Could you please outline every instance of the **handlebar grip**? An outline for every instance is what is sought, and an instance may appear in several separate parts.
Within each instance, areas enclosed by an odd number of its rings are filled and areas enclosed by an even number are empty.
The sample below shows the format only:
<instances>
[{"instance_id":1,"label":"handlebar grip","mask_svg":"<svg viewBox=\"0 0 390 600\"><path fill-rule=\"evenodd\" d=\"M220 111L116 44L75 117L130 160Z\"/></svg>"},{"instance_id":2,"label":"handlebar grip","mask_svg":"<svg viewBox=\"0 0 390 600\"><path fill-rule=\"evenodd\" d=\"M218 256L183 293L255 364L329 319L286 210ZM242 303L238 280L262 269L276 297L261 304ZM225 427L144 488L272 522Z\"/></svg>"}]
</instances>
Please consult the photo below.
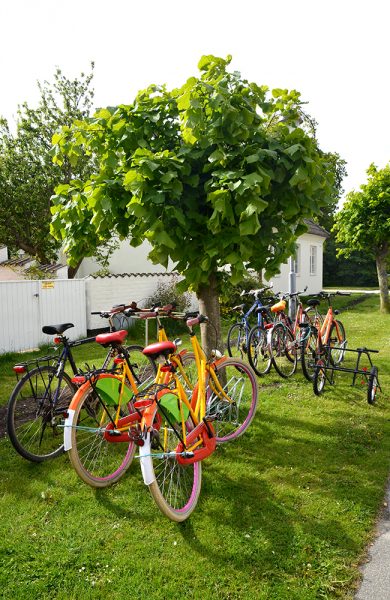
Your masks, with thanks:
<instances>
[{"instance_id":1,"label":"handlebar grip","mask_svg":"<svg viewBox=\"0 0 390 600\"><path fill-rule=\"evenodd\" d=\"M188 319L187 318L186 323L188 327L192 327L199 324L203 323L208 322L208 317L204 315L200 314L197 317Z\"/></svg>"}]
</instances>

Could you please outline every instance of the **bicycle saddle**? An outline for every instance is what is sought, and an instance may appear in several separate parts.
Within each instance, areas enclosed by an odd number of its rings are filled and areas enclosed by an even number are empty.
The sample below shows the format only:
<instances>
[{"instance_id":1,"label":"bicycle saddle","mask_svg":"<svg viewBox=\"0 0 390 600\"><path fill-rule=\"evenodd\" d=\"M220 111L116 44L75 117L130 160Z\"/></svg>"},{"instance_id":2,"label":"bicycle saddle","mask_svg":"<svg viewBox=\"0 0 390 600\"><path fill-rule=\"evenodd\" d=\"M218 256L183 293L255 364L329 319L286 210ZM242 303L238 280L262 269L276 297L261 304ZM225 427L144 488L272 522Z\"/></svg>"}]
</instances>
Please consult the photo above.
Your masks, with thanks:
<instances>
[{"instance_id":1,"label":"bicycle saddle","mask_svg":"<svg viewBox=\"0 0 390 600\"><path fill-rule=\"evenodd\" d=\"M100 344L104 347L106 347L111 344L122 344L129 333L125 330L120 330L112 332L103 333L96 336L95 341Z\"/></svg>"},{"instance_id":2,"label":"bicycle saddle","mask_svg":"<svg viewBox=\"0 0 390 600\"><path fill-rule=\"evenodd\" d=\"M47 326L42 327L42 332L46 334L52 335L59 334L57 335L62 335L66 330L72 327L74 327L74 324L70 323L64 323L66 324L62 324Z\"/></svg>"},{"instance_id":3,"label":"bicycle saddle","mask_svg":"<svg viewBox=\"0 0 390 600\"><path fill-rule=\"evenodd\" d=\"M158 356L162 355L166 358L176 350L176 346L173 342L169 341L164 341L162 342L157 342L149 345L144 348L142 352L145 355L151 357L154 361Z\"/></svg>"},{"instance_id":4,"label":"bicycle saddle","mask_svg":"<svg viewBox=\"0 0 390 600\"><path fill-rule=\"evenodd\" d=\"M306 302L308 306L313 306L311 307L318 306L320 304L320 300L313 298L314 299L310 299Z\"/></svg>"},{"instance_id":5,"label":"bicycle saddle","mask_svg":"<svg viewBox=\"0 0 390 600\"><path fill-rule=\"evenodd\" d=\"M243 311L245 306L245 304L239 304L241 305L237 305L232 308L233 311Z\"/></svg>"}]
</instances>

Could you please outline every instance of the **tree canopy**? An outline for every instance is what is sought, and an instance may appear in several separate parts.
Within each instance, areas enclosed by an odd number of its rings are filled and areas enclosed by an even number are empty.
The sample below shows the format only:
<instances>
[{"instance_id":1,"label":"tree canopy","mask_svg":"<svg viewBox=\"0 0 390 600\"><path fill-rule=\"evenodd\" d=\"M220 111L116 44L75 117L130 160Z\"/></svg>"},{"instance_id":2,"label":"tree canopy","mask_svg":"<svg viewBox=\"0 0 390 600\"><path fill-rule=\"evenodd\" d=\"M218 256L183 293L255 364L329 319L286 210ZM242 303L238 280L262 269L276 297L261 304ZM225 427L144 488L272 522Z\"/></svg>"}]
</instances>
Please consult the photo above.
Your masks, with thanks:
<instances>
[{"instance_id":1,"label":"tree canopy","mask_svg":"<svg viewBox=\"0 0 390 600\"><path fill-rule=\"evenodd\" d=\"M79 79L70 80L64 76L60 69L56 69L53 83L46 82L38 83L41 97L37 108L31 108L25 103L19 107L16 134L11 133L8 123L3 118L0 122L0 241L13 250L23 249L44 263L55 257L59 244L50 234L51 213L50 212L51 198L57 185L62 182L68 182L75 177L86 177L91 169L91 157L81 159L75 169L67 158L61 166L54 165L50 154L53 134L62 126L71 125L74 119L82 119L90 114L92 105L93 92L90 88L93 73L86 75L82 73Z\"/></svg>"},{"instance_id":2,"label":"tree canopy","mask_svg":"<svg viewBox=\"0 0 390 600\"><path fill-rule=\"evenodd\" d=\"M217 293L219 269L229 266L233 283L240 281L248 268L265 269L267 277L277 272L280 265L295 251L295 239L306 230L303 219L317 214L333 198L336 184L335 164L330 155L321 151L316 140L312 120L305 114L299 92L268 88L243 79L240 73L227 71L231 59L204 55L199 63L200 77L190 77L182 87L170 91L163 85L152 85L139 93L132 104L98 110L93 117L65 128L55 138L55 162L61 166L66 158L74 165L87 154L96 157L98 169L89 179L79 178L57 188L53 203L52 234L64 242L70 261L76 262L82 257L93 254L96 247L116 233L123 237L131 236L131 245L138 246L146 237L152 245L150 260L167 265L170 258L185 279L184 284L197 292L200 298Z\"/></svg>"},{"instance_id":3,"label":"tree canopy","mask_svg":"<svg viewBox=\"0 0 390 600\"><path fill-rule=\"evenodd\" d=\"M336 241L343 245L339 249L339 254L349 256L355 250L364 251L369 256L375 258L381 297L381 311L390 312L390 307L387 272L389 261L390 239L390 163L380 170L372 163L367 171L368 179L366 184L361 185L359 191L353 191L347 194L346 201L341 210L336 216L334 229L336 233Z\"/></svg>"}]
</instances>

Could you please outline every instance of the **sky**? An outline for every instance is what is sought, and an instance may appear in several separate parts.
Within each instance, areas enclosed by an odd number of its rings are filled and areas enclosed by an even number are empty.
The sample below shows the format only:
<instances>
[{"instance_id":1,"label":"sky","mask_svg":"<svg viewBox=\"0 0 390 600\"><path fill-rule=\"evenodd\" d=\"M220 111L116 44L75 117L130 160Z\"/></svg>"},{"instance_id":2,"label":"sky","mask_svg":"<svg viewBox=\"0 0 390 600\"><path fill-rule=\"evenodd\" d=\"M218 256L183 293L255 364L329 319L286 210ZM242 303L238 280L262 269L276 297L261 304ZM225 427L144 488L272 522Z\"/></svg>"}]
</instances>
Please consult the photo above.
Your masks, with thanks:
<instances>
[{"instance_id":1,"label":"sky","mask_svg":"<svg viewBox=\"0 0 390 600\"><path fill-rule=\"evenodd\" d=\"M152 83L166 83L170 89L181 85L192 75L197 75L197 63L203 54L212 54L222 57L232 54L231 70L240 71L243 77L271 89L278 87L298 90L306 103L306 110L318 123L317 135L321 149L338 153L347 163L348 174L343 183L345 193L357 188L366 181L366 170L373 161L380 169L390 161L390 45L389 40L390 0L177 0L114 0L108 1L94 0L0 0L0 113L13 127L18 105L26 101L30 107L36 106L39 99L37 81L52 80L57 66L69 78L77 77L82 72L89 72L91 60L95 63L93 83L96 107L130 103L137 92Z\"/></svg>"}]
</instances>

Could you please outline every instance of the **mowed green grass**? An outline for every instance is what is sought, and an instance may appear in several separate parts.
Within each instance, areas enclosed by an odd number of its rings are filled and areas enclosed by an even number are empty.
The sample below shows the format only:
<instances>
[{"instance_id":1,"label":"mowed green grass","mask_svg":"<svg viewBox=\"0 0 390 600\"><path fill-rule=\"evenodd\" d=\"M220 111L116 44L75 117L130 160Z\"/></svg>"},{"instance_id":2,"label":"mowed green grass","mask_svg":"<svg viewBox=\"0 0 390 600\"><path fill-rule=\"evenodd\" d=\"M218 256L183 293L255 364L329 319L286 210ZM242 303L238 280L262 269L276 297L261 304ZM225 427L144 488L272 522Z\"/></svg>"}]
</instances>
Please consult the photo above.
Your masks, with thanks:
<instances>
[{"instance_id":1,"label":"mowed green grass","mask_svg":"<svg viewBox=\"0 0 390 600\"><path fill-rule=\"evenodd\" d=\"M0 588L4 599L37 599L141 598L164 599L251 599L300 600L324 598L352 598L359 578L359 564L372 537L378 512L382 508L386 480L390 469L389 348L390 316L378 313L378 297L371 297L340 315L346 329L350 347L364 346L381 349L373 359L378 368L383 391L373 407L366 402L366 387L359 382L351 388L351 375L338 373L334 387L327 385L322 396L316 397L299 370L291 380L283 381L274 372L259 380L260 404L253 424L240 440L221 447L203 463L203 480L201 496L196 510L186 523L174 524L161 515L143 483L137 460L122 480L112 488L96 491L82 483L73 471L66 455L48 463L37 465L29 463L17 455L6 438L0 442L1 483L0 566ZM0 361L2 382L10 363L10 358ZM1 404L5 402L12 380L0 390Z\"/></svg>"}]
</instances>

